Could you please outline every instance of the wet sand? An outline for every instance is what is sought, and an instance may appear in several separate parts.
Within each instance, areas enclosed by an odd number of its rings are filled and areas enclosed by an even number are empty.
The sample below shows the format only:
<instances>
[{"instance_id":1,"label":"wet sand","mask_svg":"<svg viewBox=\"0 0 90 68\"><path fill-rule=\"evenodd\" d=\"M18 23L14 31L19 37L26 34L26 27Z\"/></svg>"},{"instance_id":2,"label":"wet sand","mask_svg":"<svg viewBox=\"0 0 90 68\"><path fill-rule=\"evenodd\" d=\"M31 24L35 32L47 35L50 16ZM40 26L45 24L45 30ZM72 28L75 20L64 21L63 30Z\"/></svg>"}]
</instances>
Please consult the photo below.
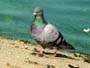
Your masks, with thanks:
<instances>
[{"instance_id":1,"label":"wet sand","mask_svg":"<svg viewBox=\"0 0 90 68\"><path fill-rule=\"evenodd\" d=\"M50 55L41 57L37 55L31 54L33 53L33 49L38 46L35 45L30 43L28 43L23 41L17 40L8 39L0 37L0 68L90 68L90 62L89 64L88 59L85 63L86 56L82 54L82 55L78 53L74 54L75 53L68 53L70 54L66 57L64 56L54 57Z\"/></svg>"}]
</instances>

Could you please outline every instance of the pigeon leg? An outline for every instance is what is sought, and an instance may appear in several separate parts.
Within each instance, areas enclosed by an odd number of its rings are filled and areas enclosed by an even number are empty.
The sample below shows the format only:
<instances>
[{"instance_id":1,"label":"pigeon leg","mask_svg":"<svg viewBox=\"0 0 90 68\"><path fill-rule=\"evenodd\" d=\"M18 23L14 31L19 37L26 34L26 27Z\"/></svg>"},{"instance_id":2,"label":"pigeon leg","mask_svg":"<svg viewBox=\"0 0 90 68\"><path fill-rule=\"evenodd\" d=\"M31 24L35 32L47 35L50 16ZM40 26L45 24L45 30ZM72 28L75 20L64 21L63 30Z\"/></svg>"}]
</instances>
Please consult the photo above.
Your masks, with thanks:
<instances>
[{"instance_id":1,"label":"pigeon leg","mask_svg":"<svg viewBox=\"0 0 90 68\"><path fill-rule=\"evenodd\" d=\"M44 48L41 46L36 47L34 50L36 51L34 52L38 52L37 53L41 58L43 56Z\"/></svg>"},{"instance_id":2,"label":"pigeon leg","mask_svg":"<svg viewBox=\"0 0 90 68\"><path fill-rule=\"evenodd\" d=\"M51 49L50 48L46 48L44 51L45 54L48 55L55 57L57 55L57 51L58 51L56 47L55 47Z\"/></svg>"},{"instance_id":3,"label":"pigeon leg","mask_svg":"<svg viewBox=\"0 0 90 68\"><path fill-rule=\"evenodd\" d=\"M55 48L54 46L53 51L55 57L57 55L57 51L58 51L56 47Z\"/></svg>"}]
</instances>

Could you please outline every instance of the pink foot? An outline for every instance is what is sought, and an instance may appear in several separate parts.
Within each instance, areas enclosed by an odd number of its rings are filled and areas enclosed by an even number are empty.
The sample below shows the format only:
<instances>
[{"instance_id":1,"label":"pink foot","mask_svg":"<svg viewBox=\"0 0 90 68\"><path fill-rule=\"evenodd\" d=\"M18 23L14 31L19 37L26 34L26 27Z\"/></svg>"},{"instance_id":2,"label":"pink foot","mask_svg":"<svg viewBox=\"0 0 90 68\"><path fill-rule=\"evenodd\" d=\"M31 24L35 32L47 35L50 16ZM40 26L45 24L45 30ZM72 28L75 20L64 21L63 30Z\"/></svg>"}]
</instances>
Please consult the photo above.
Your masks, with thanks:
<instances>
[{"instance_id":1,"label":"pink foot","mask_svg":"<svg viewBox=\"0 0 90 68\"><path fill-rule=\"evenodd\" d=\"M35 52L37 52L37 54L41 57L45 56L43 55L44 49L40 46L41 47L34 48Z\"/></svg>"}]
</instances>

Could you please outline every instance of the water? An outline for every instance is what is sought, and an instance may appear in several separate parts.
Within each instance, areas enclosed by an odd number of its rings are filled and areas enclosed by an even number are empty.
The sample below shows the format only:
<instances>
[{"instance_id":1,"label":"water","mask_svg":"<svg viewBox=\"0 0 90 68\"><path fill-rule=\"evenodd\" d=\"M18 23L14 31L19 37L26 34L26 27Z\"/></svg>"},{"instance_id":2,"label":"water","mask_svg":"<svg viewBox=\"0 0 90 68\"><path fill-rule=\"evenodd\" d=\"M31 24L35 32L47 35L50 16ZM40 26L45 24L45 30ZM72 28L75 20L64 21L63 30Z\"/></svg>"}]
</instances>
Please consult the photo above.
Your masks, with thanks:
<instances>
[{"instance_id":1,"label":"water","mask_svg":"<svg viewBox=\"0 0 90 68\"><path fill-rule=\"evenodd\" d=\"M85 28L90 28L90 0L16 0L18 1L14 0L0 0L0 34L1 36L10 37L14 37L19 39L30 40L31 40L30 28L32 20L33 16L32 18L32 13L33 9L37 6L42 6L44 8L45 12L44 11L45 15L46 20L47 20L58 28L58 29L64 36L67 41L73 45L76 49L76 51L82 52L88 54L90 54L90 32L87 33L82 30Z\"/></svg>"}]
</instances>

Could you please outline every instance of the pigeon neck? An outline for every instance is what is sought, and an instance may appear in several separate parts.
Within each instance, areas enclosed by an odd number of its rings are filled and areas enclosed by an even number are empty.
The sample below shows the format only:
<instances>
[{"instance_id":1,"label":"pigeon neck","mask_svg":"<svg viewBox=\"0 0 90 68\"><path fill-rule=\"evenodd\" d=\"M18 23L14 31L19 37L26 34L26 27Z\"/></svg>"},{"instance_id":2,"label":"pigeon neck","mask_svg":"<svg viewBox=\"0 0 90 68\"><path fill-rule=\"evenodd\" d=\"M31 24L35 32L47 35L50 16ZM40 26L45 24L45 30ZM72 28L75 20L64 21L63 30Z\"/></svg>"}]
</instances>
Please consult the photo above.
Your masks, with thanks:
<instances>
[{"instance_id":1,"label":"pigeon neck","mask_svg":"<svg viewBox=\"0 0 90 68\"><path fill-rule=\"evenodd\" d=\"M39 23L43 23L43 18L40 16L36 16L36 17L35 21Z\"/></svg>"},{"instance_id":2,"label":"pigeon neck","mask_svg":"<svg viewBox=\"0 0 90 68\"><path fill-rule=\"evenodd\" d=\"M40 28L44 27L45 23L44 25L44 21L43 17L39 16L36 16L34 21L34 25L39 28Z\"/></svg>"}]
</instances>

